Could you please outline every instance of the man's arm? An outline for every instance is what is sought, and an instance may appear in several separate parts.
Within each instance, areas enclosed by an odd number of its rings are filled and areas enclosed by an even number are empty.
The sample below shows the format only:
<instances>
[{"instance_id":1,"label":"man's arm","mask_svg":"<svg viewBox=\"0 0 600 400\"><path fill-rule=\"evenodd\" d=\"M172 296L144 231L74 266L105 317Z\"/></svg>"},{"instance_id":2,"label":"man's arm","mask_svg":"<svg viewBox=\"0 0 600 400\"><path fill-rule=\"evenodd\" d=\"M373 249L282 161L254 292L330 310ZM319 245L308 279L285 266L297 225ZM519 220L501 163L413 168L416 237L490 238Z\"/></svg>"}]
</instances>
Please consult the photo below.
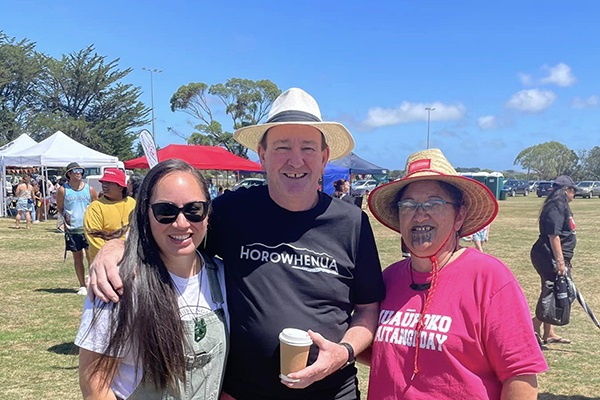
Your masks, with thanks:
<instances>
[{"instance_id":1,"label":"man's arm","mask_svg":"<svg viewBox=\"0 0 600 400\"><path fill-rule=\"evenodd\" d=\"M307 367L302 370L288 375L289 379L299 379L299 382L289 383L291 382L281 381L287 386L291 388L305 388L317 381L321 380L340 369L348 361L348 350L343 346L337 343L332 342L324 338L318 333L309 331L312 340L319 348L319 354L315 363ZM364 350L368 348L372 341L376 330L379 312L379 302L368 304L356 305L351 324L344 336L342 341L350 344L353 348L356 356Z\"/></svg>"},{"instance_id":2,"label":"man's arm","mask_svg":"<svg viewBox=\"0 0 600 400\"><path fill-rule=\"evenodd\" d=\"M119 295L122 294L123 287L117 267L123 256L124 251L125 241L118 239L111 239L99 251L89 269L90 279L89 285L92 289L90 292L101 300L105 302L111 301L115 303L119 301Z\"/></svg>"},{"instance_id":3,"label":"man's arm","mask_svg":"<svg viewBox=\"0 0 600 400\"><path fill-rule=\"evenodd\" d=\"M533 375L522 375L511 378L505 381L502 386L501 400L536 400L538 392L537 385L537 377L534 373Z\"/></svg>"},{"instance_id":4,"label":"man's arm","mask_svg":"<svg viewBox=\"0 0 600 400\"><path fill-rule=\"evenodd\" d=\"M65 191L64 187L60 186L58 190L56 196L56 203L58 212L60 215L64 215L64 201Z\"/></svg>"},{"instance_id":5,"label":"man's arm","mask_svg":"<svg viewBox=\"0 0 600 400\"><path fill-rule=\"evenodd\" d=\"M93 187L90 186L90 191L91 199L92 201L97 200L98 196L98 195L96 191Z\"/></svg>"}]
</instances>

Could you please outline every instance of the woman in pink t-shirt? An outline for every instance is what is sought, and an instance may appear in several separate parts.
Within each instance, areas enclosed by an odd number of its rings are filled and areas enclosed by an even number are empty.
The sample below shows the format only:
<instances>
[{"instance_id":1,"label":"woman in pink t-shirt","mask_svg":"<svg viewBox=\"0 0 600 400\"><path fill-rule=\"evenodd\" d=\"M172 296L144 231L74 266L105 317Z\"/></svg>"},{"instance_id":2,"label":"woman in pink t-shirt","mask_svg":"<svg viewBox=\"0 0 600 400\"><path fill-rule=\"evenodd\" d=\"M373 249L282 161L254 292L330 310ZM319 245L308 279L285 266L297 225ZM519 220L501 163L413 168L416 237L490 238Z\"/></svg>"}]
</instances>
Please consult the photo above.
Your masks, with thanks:
<instances>
[{"instance_id":1,"label":"woman in pink t-shirt","mask_svg":"<svg viewBox=\"0 0 600 400\"><path fill-rule=\"evenodd\" d=\"M537 398L537 374L546 370L547 365L535 338L527 302L519 285L512 273L500 260L471 248L460 248L459 239L478 231L492 222L498 211L498 205L492 193L482 183L458 175L438 148L416 152L408 158L405 177L374 190L369 199L369 206L374 216L387 227L400 233L411 255L383 270L387 296L381 304L379 323L371 351L359 358L371 365L368 399L376 400L397 399L509 399L532 400Z\"/></svg>"}]
</instances>

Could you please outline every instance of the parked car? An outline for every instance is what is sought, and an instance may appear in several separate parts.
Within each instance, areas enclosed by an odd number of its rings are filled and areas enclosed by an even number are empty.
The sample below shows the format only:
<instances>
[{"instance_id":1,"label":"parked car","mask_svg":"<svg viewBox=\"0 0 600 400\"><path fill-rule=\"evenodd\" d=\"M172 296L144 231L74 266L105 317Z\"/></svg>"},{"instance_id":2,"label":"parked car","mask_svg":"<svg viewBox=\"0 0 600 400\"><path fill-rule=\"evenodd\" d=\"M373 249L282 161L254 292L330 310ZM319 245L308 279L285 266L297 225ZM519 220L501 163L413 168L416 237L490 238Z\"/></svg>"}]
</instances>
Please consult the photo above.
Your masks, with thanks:
<instances>
[{"instance_id":1,"label":"parked car","mask_svg":"<svg viewBox=\"0 0 600 400\"><path fill-rule=\"evenodd\" d=\"M373 179L368 179L364 180L359 180L355 182L351 185L352 189L351 191L352 195L357 196L361 196L370 192L375 189L377 185L377 181Z\"/></svg>"},{"instance_id":2,"label":"parked car","mask_svg":"<svg viewBox=\"0 0 600 400\"><path fill-rule=\"evenodd\" d=\"M267 183L266 179L260 178L246 178L235 184L233 186L231 190L235 191L236 190L240 188L245 188L253 186L257 186L266 185Z\"/></svg>"},{"instance_id":3,"label":"parked car","mask_svg":"<svg viewBox=\"0 0 600 400\"><path fill-rule=\"evenodd\" d=\"M548 196L551 193L554 188L553 182L551 181L540 181L537 188L536 193L538 197Z\"/></svg>"},{"instance_id":4,"label":"parked car","mask_svg":"<svg viewBox=\"0 0 600 400\"><path fill-rule=\"evenodd\" d=\"M600 181L581 181L576 184L576 188L575 197L590 198L594 196L600 196Z\"/></svg>"},{"instance_id":5,"label":"parked car","mask_svg":"<svg viewBox=\"0 0 600 400\"><path fill-rule=\"evenodd\" d=\"M528 182L529 186L529 192L531 193L536 192L538 186L540 181L530 181Z\"/></svg>"},{"instance_id":6,"label":"parked car","mask_svg":"<svg viewBox=\"0 0 600 400\"><path fill-rule=\"evenodd\" d=\"M517 194L521 194L528 197L529 191L529 184L527 181L514 179L507 179L504 183L502 191L507 192L507 195L513 197L517 195Z\"/></svg>"}]
</instances>

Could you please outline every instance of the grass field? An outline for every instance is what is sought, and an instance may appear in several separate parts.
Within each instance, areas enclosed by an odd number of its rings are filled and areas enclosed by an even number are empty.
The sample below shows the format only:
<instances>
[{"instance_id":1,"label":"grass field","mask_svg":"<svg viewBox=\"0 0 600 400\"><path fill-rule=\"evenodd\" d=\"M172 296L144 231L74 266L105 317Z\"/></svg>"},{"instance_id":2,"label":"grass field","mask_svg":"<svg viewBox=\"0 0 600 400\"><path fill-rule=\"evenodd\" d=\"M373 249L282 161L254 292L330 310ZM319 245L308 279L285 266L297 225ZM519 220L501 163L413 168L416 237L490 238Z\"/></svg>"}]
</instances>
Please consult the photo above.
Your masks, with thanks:
<instances>
[{"instance_id":1,"label":"grass field","mask_svg":"<svg viewBox=\"0 0 600 400\"><path fill-rule=\"evenodd\" d=\"M72 343L78 327L83 298L76 295L77 284L70 255L63 263L63 236L55 233L53 221L33 225L31 231L15 230L13 219L0 219L0 399L80 399L77 379L77 350ZM551 370L540 377L540 400L579 400L600 399L600 332L575 302L570 325L557 328L557 332L574 341L571 345L550 345L544 352ZM490 241L485 250L504 261L512 270L518 279L533 311L539 292L539 279L529 261L529 251L538 234L537 217L543 200L532 196L512 198L500 202L500 214L491 227ZM600 277L600 257L596 252L600 245L600 199L578 199L571 203L577 225L578 242L574 259L574 279L592 309L600 315L600 292L597 287ZM382 265L387 266L400 258L399 237L372 219ZM360 367L361 390L364 395L367 389L368 368Z\"/></svg>"}]
</instances>

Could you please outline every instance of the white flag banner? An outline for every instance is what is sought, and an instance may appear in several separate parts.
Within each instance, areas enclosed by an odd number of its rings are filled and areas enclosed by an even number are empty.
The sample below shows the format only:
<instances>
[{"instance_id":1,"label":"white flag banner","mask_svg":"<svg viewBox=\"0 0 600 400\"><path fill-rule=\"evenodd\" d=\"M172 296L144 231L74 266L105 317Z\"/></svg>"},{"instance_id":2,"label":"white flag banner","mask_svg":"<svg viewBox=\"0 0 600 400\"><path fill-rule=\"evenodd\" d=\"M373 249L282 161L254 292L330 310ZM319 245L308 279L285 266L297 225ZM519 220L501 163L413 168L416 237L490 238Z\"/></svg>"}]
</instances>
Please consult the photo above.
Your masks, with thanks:
<instances>
[{"instance_id":1,"label":"white flag banner","mask_svg":"<svg viewBox=\"0 0 600 400\"><path fill-rule=\"evenodd\" d=\"M152 168L159 163L158 156L156 151L156 147L151 133L147 130L142 130L139 136L139 139L141 143L150 168Z\"/></svg>"}]
</instances>

